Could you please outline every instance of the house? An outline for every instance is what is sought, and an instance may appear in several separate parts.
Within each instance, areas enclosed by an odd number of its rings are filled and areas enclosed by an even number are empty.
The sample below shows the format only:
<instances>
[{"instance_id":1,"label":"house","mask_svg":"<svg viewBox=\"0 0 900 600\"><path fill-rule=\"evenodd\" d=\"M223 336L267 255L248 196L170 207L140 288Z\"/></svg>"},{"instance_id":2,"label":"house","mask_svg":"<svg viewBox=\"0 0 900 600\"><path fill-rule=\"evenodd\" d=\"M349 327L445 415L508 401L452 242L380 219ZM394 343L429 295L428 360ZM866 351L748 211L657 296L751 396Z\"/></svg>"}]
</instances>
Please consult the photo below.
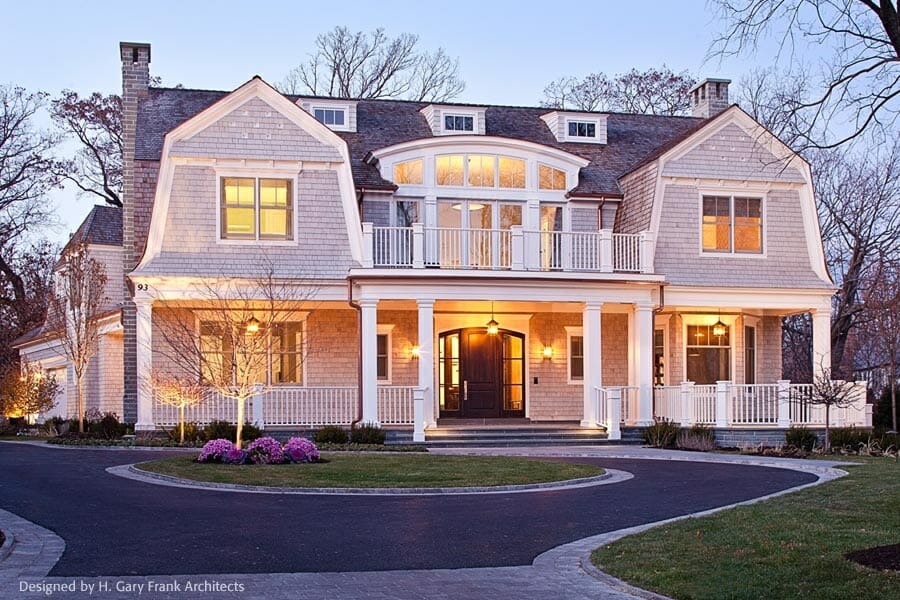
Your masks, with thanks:
<instances>
[{"instance_id":1,"label":"house","mask_svg":"<svg viewBox=\"0 0 900 600\"><path fill-rule=\"evenodd\" d=\"M276 308L291 316L260 334L272 341L250 412L254 421L268 428L306 428L359 420L412 429L417 441L455 422L573 423L618 437L622 426L641 426L661 417L733 431L782 430L792 423L821 424L822 414L805 403L809 387L781 380L781 318L799 312L811 312L818 368L828 367L832 282L826 269L808 164L735 105L728 104L728 79L706 79L692 90L692 118L557 110L547 108L285 96L257 76L231 92L149 87L150 45L122 42L125 159L123 351L124 355L123 412L142 431L174 424L174 411L158 402L148 381L151 372L180 367L167 351L166 324L187 310L195 321L198 353L233 366L223 334L204 312L210 282L229 281L242 299L265 304L251 275L268 263L273 277L296 293ZM211 394L187 419L234 418L234 403ZM858 404L837 416L841 423L866 424L863 392Z\"/></svg>"},{"instance_id":2,"label":"house","mask_svg":"<svg viewBox=\"0 0 900 600\"><path fill-rule=\"evenodd\" d=\"M118 207L99 205L93 208L63 248L62 255L83 243L89 256L104 266L108 282L105 288L105 299L100 308L99 321L100 341L95 356L88 366L83 384L86 411L112 412L122 416L123 374L123 331L121 321L121 311L124 294L123 285L122 210ZM76 379L72 368L65 355L61 332L54 330L51 324L46 323L15 341L14 347L18 349L22 360L41 370L46 376L54 378L60 386L54 405L48 412L37 416L38 422L50 417L71 417L77 414ZM59 273L63 266L60 260L55 267L55 273Z\"/></svg>"}]
</instances>

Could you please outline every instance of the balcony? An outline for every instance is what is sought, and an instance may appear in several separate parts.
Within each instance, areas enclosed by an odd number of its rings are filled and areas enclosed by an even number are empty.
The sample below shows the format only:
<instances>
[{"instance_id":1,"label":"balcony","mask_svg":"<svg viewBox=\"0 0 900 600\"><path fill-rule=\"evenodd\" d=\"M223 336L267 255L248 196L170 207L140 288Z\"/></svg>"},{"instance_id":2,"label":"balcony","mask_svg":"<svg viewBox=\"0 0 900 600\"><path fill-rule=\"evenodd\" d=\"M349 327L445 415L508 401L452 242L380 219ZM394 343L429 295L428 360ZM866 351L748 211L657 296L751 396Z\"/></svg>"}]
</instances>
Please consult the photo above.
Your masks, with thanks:
<instances>
[{"instance_id":1,"label":"balcony","mask_svg":"<svg viewBox=\"0 0 900 600\"><path fill-rule=\"evenodd\" d=\"M434 268L464 270L649 274L653 274L653 233L647 232L636 234L619 234L606 229L595 232L531 231L516 226L509 229L471 229L428 227L418 224L408 227L377 227L370 223L363 223L363 268L415 269Z\"/></svg>"}]
</instances>

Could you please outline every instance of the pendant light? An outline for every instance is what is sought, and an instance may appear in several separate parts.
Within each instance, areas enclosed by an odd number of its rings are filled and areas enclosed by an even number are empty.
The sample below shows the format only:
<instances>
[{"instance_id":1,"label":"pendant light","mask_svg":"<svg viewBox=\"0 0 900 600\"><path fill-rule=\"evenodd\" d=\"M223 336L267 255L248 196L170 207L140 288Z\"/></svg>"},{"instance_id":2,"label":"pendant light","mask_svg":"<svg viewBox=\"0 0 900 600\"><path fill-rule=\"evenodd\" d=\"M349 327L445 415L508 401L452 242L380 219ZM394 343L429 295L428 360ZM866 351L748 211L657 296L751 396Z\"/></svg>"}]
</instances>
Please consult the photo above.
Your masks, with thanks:
<instances>
[{"instance_id":1,"label":"pendant light","mask_svg":"<svg viewBox=\"0 0 900 600\"><path fill-rule=\"evenodd\" d=\"M716 323L713 325L712 330L713 335L717 337L721 337L727 334L728 330L728 326L722 322L720 316L720 311Z\"/></svg>"},{"instance_id":2,"label":"pendant light","mask_svg":"<svg viewBox=\"0 0 900 600\"><path fill-rule=\"evenodd\" d=\"M491 307L491 317L490 321L486 324L487 330L488 335L496 335L499 331L499 323L495 320L494 315L494 303L492 300Z\"/></svg>"}]
</instances>

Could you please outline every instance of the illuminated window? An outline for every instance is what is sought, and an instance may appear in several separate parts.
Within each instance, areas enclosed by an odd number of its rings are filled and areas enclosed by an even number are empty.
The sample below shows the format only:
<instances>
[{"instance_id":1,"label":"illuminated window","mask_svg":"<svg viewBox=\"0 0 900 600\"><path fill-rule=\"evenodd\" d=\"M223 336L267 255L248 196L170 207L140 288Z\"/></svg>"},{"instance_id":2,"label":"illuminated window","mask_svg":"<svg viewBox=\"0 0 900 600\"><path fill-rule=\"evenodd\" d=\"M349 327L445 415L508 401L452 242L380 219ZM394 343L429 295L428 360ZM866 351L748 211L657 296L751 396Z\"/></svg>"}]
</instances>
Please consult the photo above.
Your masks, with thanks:
<instances>
[{"instance_id":1,"label":"illuminated window","mask_svg":"<svg viewBox=\"0 0 900 600\"><path fill-rule=\"evenodd\" d=\"M443 118L444 128L445 131L467 132L474 132L474 117L469 115L461 115L445 114Z\"/></svg>"},{"instance_id":2,"label":"illuminated window","mask_svg":"<svg viewBox=\"0 0 900 600\"><path fill-rule=\"evenodd\" d=\"M200 327L200 351L202 380L217 385L227 384L232 381L279 384L303 384L303 324L299 322L286 322L273 325L267 331L262 328L252 335L257 339L252 343L242 341L229 328L231 324L215 322L201 322Z\"/></svg>"},{"instance_id":3,"label":"illuminated window","mask_svg":"<svg viewBox=\"0 0 900 600\"><path fill-rule=\"evenodd\" d=\"M714 335L714 325L688 325L687 330L686 348L687 352L687 379L699 385L711 385L717 382L730 379L730 329L726 327L724 335Z\"/></svg>"},{"instance_id":4,"label":"illuminated window","mask_svg":"<svg viewBox=\"0 0 900 600\"><path fill-rule=\"evenodd\" d=\"M583 335L569 335L569 379L572 381L583 381L584 377L584 340Z\"/></svg>"},{"instance_id":5,"label":"illuminated window","mask_svg":"<svg viewBox=\"0 0 900 600\"><path fill-rule=\"evenodd\" d=\"M500 156L498 160L499 162L499 187L503 188L524 189L526 185L525 176L525 160L515 158Z\"/></svg>"},{"instance_id":6,"label":"illuminated window","mask_svg":"<svg viewBox=\"0 0 900 600\"><path fill-rule=\"evenodd\" d=\"M723 196L704 196L702 202L702 247L705 252L762 253L762 200L758 198Z\"/></svg>"},{"instance_id":7,"label":"illuminated window","mask_svg":"<svg viewBox=\"0 0 900 600\"><path fill-rule=\"evenodd\" d=\"M376 358L377 372L377 379L385 381L390 379L389 370L390 354L390 334L385 333L383 334L378 334L376 338L377 344Z\"/></svg>"},{"instance_id":8,"label":"illuminated window","mask_svg":"<svg viewBox=\"0 0 900 600\"><path fill-rule=\"evenodd\" d=\"M544 190L566 190L566 172L543 164L539 166L539 189Z\"/></svg>"},{"instance_id":9,"label":"illuminated window","mask_svg":"<svg viewBox=\"0 0 900 600\"><path fill-rule=\"evenodd\" d=\"M568 137L573 137L596 138L596 122L576 121L567 121Z\"/></svg>"},{"instance_id":10,"label":"illuminated window","mask_svg":"<svg viewBox=\"0 0 900 600\"><path fill-rule=\"evenodd\" d=\"M292 181L285 179L265 179L224 177L221 183L221 239L274 240L293 240L292 223Z\"/></svg>"},{"instance_id":11,"label":"illuminated window","mask_svg":"<svg viewBox=\"0 0 900 600\"><path fill-rule=\"evenodd\" d=\"M473 155L467 156L468 176L468 185L475 187L495 187L495 156L491 155Z\"/></svg>"},{"instance_id":12,"label":"illuminated window","mask_svg":"<svg viewBox=\"0 0 900 600\"><path fill-rule=\"evenodd\" d=\"M344 126L345 122L345 109L323 108L313 108L314 117L320 122L329 126Z\"/></svg>"},{"instance_id":13,"label":"illuminated window","mask_svg":"<svg viewBox=\"0 0 900 600\"><path fill-rule=\"evenodd\" d=\"M462 186L464 183L464 155L445 155L436 157L436 165L435 170L436 184L446 186Z\"/></svg>"},{"instance_id":14,"label":"illuminated window","mask_svg":"<svg viewBox=\"0 0 900 600\"><path fill-rule=\"evenodd\" d=\"M397 184L410 184L419 185L423 183L423 159L416 159L395 164L393 168L393 182Z\"/></svg>"}]
</instances>

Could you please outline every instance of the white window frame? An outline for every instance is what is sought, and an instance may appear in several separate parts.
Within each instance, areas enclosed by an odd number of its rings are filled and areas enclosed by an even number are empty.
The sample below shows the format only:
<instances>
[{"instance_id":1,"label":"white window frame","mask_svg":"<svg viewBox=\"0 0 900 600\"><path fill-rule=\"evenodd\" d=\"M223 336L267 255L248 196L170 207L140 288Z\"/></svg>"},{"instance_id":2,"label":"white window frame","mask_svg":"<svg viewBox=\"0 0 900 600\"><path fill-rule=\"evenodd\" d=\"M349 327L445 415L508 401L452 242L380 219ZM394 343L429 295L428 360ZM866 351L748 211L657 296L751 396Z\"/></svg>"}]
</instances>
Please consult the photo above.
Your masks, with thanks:
<instances>
[{"instance_id":1,"label":"white window frame","mask_svg":"<svg viewBox=\"0 0 900 600\"><path fill-rule=\"evenodd\" d=\"M387 337L387 347L386 378L379 378L377 375L377 343L376 346L376 379L378 385L391 385L393 372L393 334L394 324L377 324L376 338L383 335Z\"/></svg>"},{"instance_id":2,"label":"white window frame","mask_svg":"<svg viewBox=\"0 0 900 600\"><path fill-rule=\"evenodd\" d=\"M570 173L567 169L563 169L544 162L537 162L536 173L535 188L539 191L545 193L565 193L573 187L570 180ZM566 179L564 188L559 190L555 189L545 189L540 187L540 167L543 166L555 171L562 171L564 174Z\"/></svg>"},{"instance_id":3,"label":"white window frame","mask_svg":"<svg viewBox=\"0 0 900 600\"><path fill-rule=\"evenodd\" d=\"M662 331L663 335L663 381L662 385L666 386L670 385L671 377L671 365L669 347L669 326L668 317L664 320L654 322L654 360L656 347L655 342L655 335L657 331ZM656 375L655 370L653 375L654 379ZM655 369L655 361L654 368Z\"/></svg>"},{"instance_id":4,"label":"white window frame","mask_svg":"<svg viewBox=\"0 0 900 600\"><path fill-rule=\"evenodd\" d=\"M698 242L699 256L708 257L726 257L749 258L753 259L766 258L768 249L767 236L768 217L767 212L768 201L766 192L751 190L725 190L705 189L700 191L698 201L698 213L697 217L699 237ZM761 203L761 252L735 252L734 201L736 197L758 199ZM703 246L703 202L704 196L729 197L730 235L730 245L729 250L706 250Z\"/></svg>"},{"instance_id":5,"label":"white window frame","mask_svg":"<svg viewBox=\"0 0 900 600\"><path fill-rule=\"evenodd\" d=\"M564 124L564 134L566 140L575 142L582 141L586 141L592 143L596 143L600 129L600 119L567 117ZM594 136L587 136L569 135L569 127L570 123L576 123L594 124Z\"/></svg>"},{"instance_id":6,"label":"white window frame","mask_svg":"<svg viewBox=\"0 0 900 600\"><path fill-rule=\"evenodd\" d=\"M749 315L743 315L741 335L741 342L742 364L744 372L742 376L746 385L746 332L744 328L749 327L755 330L754 362L753 369L755 384L760 382L759 374L760 352L760 344L761 320L757 317Z\"/></svg>"},{"instance_id":7,"label":"white window frame","mask_svg":"<svg viewBox=\"0 0 900 600\"><path fill-rule=\"evenodd\" d=\"M315 111L318 110L327 110L343 112L344 118L344 122L342 125L330 124L332 125L326 124L322 121L316 120L333 131L341 131L348 132L352 131L349 121L350 119L350 105L326 104L311 104L310 107L309 112L315 120Z\"/></svg>"},{"instance_id":8,"label":"white window frame","mask_svg":"<svg viewBox=\"0 0 900 600\"><path fill-rule=\"evenodd\" d=\"M567 374L567 383L570 385L584 385L584 376L580 379L573 379L571 367L572 363L571 345L573 337L581 337L583 346L584 344L583 326L565 326L566 334L566 351L565 355ZM582 354L583 372L585 367L584 362L584 357Z\"/></svg>"},{"instance_id":9,"label":"white window frame","mask_svg":"<svg viewBox=\"0 0 900 600\"><path fill-rule=\"evenodd\" d=\"M453 111L442 111L440 115L440 131L446 135L477 135L479 130L478 121L478 114L474 111L463 111L455 110ZM446 129L445 124L446 117L468 117L472 118L473 127L472 130L464 130Z\"/></svg>"},{"instance_id":10,"label":"white window frame","mask_svg":"<svg viewBox=\"0 0 900 600\"><path fill-rule=\"evenodd\" d=\"M720 320L728 326L731 333L730 339L729 356L729 381L735 382L735 370L736 366L735 355L737 345L734 333L736 328L737 316L714 313L704 315L682 315L682 339L681 348L683 360L682 361L682 381L688 381L687 377L688 347L688 325L713 325L716 321Z\"/></svg>"},{"instance_id":11,"label":"white window frame","mask_svg":"<svg viewBox=\"0 0 900 600\"><path fill-rule=\"evenodd\" d=\"M227 245L276 246L294 247L299 245L299 237L297 211L298 204L297 183L298 175L297 171L271 170L256 169L215 169L216 182L215 231L215 239L217 244ZM222 199L223 186L221 181L225 178L253 178L255 182L255 202L254 206L255 230L255 239L230 239L222 237ZM260 179L279 179L290 180L291 190L291 224L292 238L283 240L277 239L259 239L259 197L258 188Z\"/></svg>"}]
</instances>

